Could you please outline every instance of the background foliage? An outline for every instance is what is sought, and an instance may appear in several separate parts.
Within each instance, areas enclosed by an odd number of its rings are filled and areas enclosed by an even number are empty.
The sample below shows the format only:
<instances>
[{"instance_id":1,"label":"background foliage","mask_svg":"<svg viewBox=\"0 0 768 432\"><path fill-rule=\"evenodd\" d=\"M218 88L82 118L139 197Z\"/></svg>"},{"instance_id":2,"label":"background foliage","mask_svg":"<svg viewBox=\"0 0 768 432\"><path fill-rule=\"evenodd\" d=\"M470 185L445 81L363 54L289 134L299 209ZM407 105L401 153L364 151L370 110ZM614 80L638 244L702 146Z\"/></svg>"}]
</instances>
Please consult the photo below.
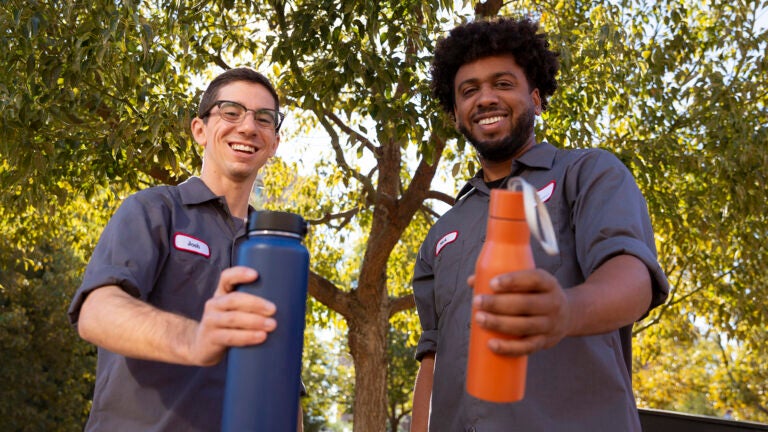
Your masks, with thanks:
<instances>
[{"instance_id":1,"label":"background foliage","mask_svg":"<svg viewBox=\"0 0 768 432\"><path fill-rule=\"evenodd\" d=\"M280 1L91 1L28 2L0 0L0 162L0 238L0 342L5 366L0 370L0 430L78 430L87 413L94 370L94 349L78 340L64 318L66 307L102 226L117 204L129 191L160 183L174 183L196 172L200 159L186 130L204 82L221 68L250 64L276 79L290 115L277 159L264 171L263 204L293 210L312 218L313 295L309 328L306 344L305 367L311 397L306 400L307 424L336 428L356 412L367 412L354 423L357 430L380 430L409 412L409 379L415 367L409 356L419 333L407 287L415 251L432 221L475 167L474 159L427 96L425 79L432 45L445 29L473 14L465 5L451 2L312 0ZM752 0L733 3L619 0L605 3L552 1L486 2L483 14L526 15L540 21L561 58L560 86L537 129L538 136L564 148L598 146L610 149L633 171L647 199L656 232L660 259L673 287L670 299L636 327L635 384L639 406L717 415L732 407L738 419L768 422L766 339L766 189L768 125L766 1ZM366 345L353 335L370 335L378 344Z\"/></svg>"}]
</instances>

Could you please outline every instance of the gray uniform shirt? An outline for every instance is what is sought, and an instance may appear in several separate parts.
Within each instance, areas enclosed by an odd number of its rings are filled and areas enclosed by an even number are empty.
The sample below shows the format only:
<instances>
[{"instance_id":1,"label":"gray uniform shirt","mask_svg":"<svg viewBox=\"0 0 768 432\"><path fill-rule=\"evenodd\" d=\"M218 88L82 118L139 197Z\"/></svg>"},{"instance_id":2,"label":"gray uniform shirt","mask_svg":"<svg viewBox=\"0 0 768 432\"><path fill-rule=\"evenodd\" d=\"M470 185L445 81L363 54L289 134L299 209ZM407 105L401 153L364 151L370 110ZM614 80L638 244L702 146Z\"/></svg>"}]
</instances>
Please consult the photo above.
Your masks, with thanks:
<instances>
[{"instance_id":1,"label":"gray uniform shirt","mask_svg":"<svg viewBox=\"0 0 768 432\"><path fill-rule=\"evenodd\" d=\"M69 310L70 321L76 325L82 303L89 292L105 285L118 285L128 293L161 309L199 320L203 312L205 301L213 296L221 271L232 266L235 248L245 237L245 222L230 215L224 198L215 196L199 178L192 178L178 186L161 186L139 192L125 199L104 230L87 267L82 284L77 291ZM226 367L226 359L213 367L193 367L127 358L99 347L96 382L92 408L86 430L113 431L219 431L220 427Z\"/></svg>"},{"instance_id":2,"label":"gray uniform shirt","mask_svg":"<svg viewBox=\"0 0 768 432\"><path fill-rule=\"evenodd\" d=\"M471 397L465 390L465 383L472 291L465 281L473 274L476 260L484 241L489 198L489 191L480 173L464 187L455 205L435 223L421 247L415 267L413 285L422 331L416 355L419 360L427 353L435 352L435 366L430 421L430 431L585 431L641 431L631 384L631 326L605 334L582 337L567 337L555 346L529 355L525 398L520 402L509 404L487 403ZM657 261L654 239L645 201L626 167L610 153L598 149L562 150L541 142L513 162L511 176L520 176L536 187L551 216L560 250L559 256L548 256L534 239L531 243L536 266L553 274L564 289L577 285L609 258L622 254L634 255L647 265L653 282L652 308L662 303L668 293L668 283Z\"/></svg>"}]
</instances>

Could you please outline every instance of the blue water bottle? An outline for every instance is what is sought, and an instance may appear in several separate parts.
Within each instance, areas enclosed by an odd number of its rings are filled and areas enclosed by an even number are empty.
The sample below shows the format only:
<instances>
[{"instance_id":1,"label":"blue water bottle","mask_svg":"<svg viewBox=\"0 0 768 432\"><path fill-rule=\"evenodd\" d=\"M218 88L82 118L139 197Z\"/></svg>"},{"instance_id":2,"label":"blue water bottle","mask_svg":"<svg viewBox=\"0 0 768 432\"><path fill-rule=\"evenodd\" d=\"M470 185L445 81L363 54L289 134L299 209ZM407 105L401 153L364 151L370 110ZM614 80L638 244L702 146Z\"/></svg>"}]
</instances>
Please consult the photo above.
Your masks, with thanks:
<instances>
[{"instance_id":1,"label":"blue water bottle","mask_svg":"<svg viewBox=\"0 0 768 432\"><path fill-rule=\"evenodd\" d=\"M252 283L241 285L236 290L258 295L276 304L276 329L269 334L265 342L259 345L244 347L234 347L229 350L222 423L223 432L296 432L297 426L301 383L300 379L309 267L309 253L301 242L307 232L307 223L301 216L291 213L275 211L256 211L249 214L248 237L237 250L236 264L253 268L259 272L258 279Z\"/></svg>"}]
</instances>

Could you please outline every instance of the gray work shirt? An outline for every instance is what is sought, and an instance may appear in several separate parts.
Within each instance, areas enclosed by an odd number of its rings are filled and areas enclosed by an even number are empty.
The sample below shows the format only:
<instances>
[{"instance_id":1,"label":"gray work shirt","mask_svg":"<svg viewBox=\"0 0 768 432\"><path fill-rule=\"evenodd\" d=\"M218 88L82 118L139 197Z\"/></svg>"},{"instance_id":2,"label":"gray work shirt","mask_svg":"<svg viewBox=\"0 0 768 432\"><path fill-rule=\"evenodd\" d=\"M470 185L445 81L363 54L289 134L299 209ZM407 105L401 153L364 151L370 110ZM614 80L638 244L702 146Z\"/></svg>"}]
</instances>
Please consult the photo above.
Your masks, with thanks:
<instances>
[{"instance_id":1,"label":"gray work shirt","mask_svg":"<svg viewBox=\"0 0 768 432\"><path fill-rule=\"evenodd\" d=\"M489 191L479 172L462 191L455 205L435 223L421 246L415 267L413 285L422 331L416 355L419 360L427 353L436 353L430 420L430 431L569 431L640 431L640 425L631 385L631 326L609 333L583 337L567 337L555 346L529 355L525 398L520 402L509 404L487 403L471 397L465 390L465 383L472 291L465 281L474 273L475 262L485 239ZM654 238L645 201L626 167L612 154L599 149L563 150L541 142L513 162L511 176L520 176L535 187L546 205L556 231L560 255L548 256L534 239L531 243L536 266L553 274L564 289L580 284L605 261L620 254L634 255L646 264L653 282L652 308L664 302L668 291L668 283L657 261Z\"/></svg>"},{"instance_id":2,"label":"gray work shirt","mask_svg":"<svg viewBox=\"0 0 768 432\"><path fill-rule=\"evenodd\" d=\"M177 186L162 186L141 191L125 199L104 230L87 267L82 284L77 291L69 310L70 321L76 325L81 305L88 293L105 285L117 285L130 294L159 308L197 320L201 318L205 302L214 294L221 271L233 265L234 252L239 242L245 239L245 224L243 220L231 217L224 197L215 196L201 180L195 177ZM112 431L220 431L223 395L225 382L226 359L211 367L193 367L127 358L99 347L96 382L92 408L86 430Z\"/></svg>"}]
</instances>

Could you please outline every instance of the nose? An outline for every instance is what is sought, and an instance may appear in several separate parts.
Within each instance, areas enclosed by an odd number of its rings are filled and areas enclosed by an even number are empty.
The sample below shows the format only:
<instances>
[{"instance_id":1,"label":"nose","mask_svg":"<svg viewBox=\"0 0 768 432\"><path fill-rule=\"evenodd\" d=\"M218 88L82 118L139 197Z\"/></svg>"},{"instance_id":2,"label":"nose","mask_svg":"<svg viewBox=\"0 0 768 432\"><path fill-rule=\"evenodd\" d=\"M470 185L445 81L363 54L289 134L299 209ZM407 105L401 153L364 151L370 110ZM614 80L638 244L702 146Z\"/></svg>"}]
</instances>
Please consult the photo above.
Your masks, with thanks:
<instances>
[{"instance_id":1,"label":"nose","mask_svg":"<svg viewBox=\"0 0 768 432\"><path fill-rule=\"evenodd\" d=\"M495 90L492 86L488 85L483 85L478 89L477 100L477 106L495 106L498 102L498 96Z\"/></svg>"},{"instance_id":2,"label":"nose","mask_svg":"<svg viewBox=\"0 0 768 432\"><path fill-rule=\"evenodd\" d=\"M258 127L254 116L252 112L247 112L244 119L242 121L238 126L237 130L241 133L251 135L256 134Z\"/></svg>"}]
</instances>

